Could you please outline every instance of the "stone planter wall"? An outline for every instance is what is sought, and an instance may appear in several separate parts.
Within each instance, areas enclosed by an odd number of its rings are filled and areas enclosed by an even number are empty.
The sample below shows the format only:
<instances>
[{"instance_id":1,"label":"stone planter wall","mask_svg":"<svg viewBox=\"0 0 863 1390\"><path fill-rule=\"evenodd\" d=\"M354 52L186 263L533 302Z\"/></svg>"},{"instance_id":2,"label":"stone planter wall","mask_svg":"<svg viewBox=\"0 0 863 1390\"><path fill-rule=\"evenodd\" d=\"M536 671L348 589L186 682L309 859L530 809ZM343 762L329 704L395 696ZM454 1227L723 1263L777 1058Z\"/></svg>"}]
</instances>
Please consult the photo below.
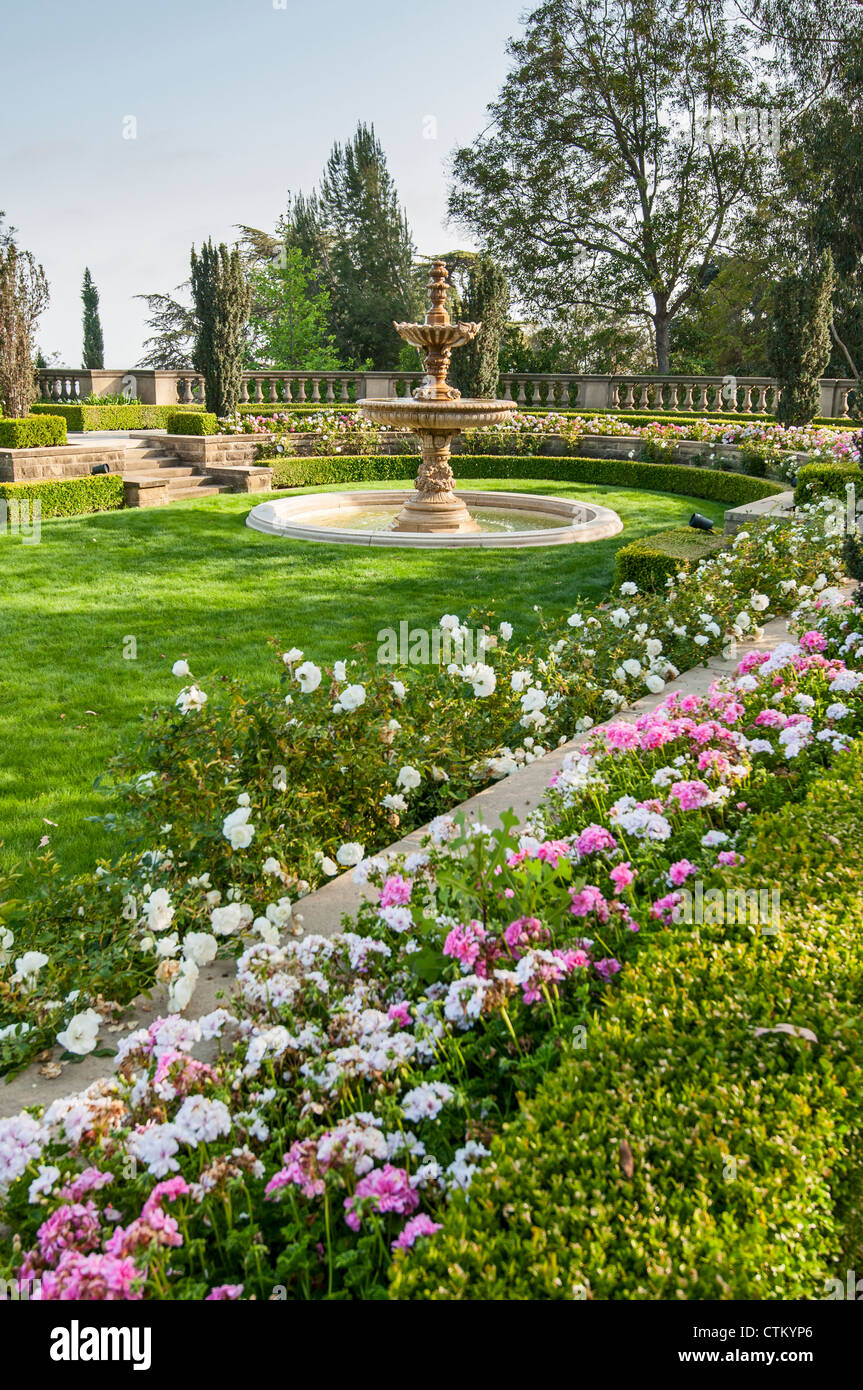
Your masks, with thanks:
<instances>
[{"instance_id":1,"label":"stone planter wall","mask_svg":"<svg viewBox=\"0 0 863 1390\"><path fill-rule=\"evenodd\" d=\"M0 482L24 482L72 478L90 475L96 465L106 465L110 473L122 473L125 451L121 444L117 447L64 445L39 448L17 449L0 449Z\"/></svg>"},{"instance_id":2,"label":"stone planter wall","mask_svg":"<svg viewBox=\"0 0 863 1390\"><path fill-rule=\"evenodd\" d=\"M210 465L254 465L258 447L269 438L268 434L190 436L177 434L155 435L147 431L131 433L130 438L144 439L164 447L167 451L176 455L181 462L198 468L202 471L209 471Z\"/></svg>"}]
</instances>

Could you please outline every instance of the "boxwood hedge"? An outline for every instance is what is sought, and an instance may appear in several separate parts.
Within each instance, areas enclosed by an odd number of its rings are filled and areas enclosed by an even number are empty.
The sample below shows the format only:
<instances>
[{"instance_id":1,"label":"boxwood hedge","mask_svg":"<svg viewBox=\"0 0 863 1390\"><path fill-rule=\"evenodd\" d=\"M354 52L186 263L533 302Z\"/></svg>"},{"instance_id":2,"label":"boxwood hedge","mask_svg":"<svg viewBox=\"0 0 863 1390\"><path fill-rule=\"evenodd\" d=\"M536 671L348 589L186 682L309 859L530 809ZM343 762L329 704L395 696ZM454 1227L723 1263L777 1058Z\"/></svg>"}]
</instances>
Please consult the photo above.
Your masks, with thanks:
<instances>
[{"instance_id":1,"label":"boxwood hedge","mask_svg":"<svg viewBox=\"0 0 863 1390\"><path fill-rule=\"evenodd\" d=\"M33 417L0 419L0 447L13 449L22 448L52 447L58 445L65 445L67 441L67 425L65 419L56 412Z\"/></svg>"},{"instance_id":2,"label":"boxwood hedge","mask_svg":"<svg viewBox=\"0 0 863 1390\"><path fill-rule=\"evenodd\" d=\"M796 472L795 503L800 504L816 501L823 497L830 496L845 500L847 484L854 481L859 491L863 485L863 472L859 466L852 461L846 462L826 462L805 464Z\"/></svg>"},{"instance_id":3,"label":"boxwood hedge","mask_svg":"<svg viewBox=\"0 0 863 1390\"><path fill-rule=\"evenodd\" d=\"M0 499L7 501L36 500L40 502L40 515L42 519L53 517L67 517L118 509L124 507L124 487L121 475L103 474L68 479L36 481L24 483L0 483Z\"/></svg>"},{"instance_id":4,"label":"boxwood hedge","mask_svg":"<svg viewBox=\"0 0 863 1390\"><path fill-rule=\"evenodd\" d=\"M728 887L780 888L782 922L776 935L760 934L759 926L676 926L660 930L589 1029L583 1050L568 1050L560 1067L493 1144L492 1158L464 1196L455 1197L441 1232L421 1249L397 1255L391 1292L395 1298L432 1299L772 1300L821 1299L863 1256L860 1227L863 1120L863 933L863 896L857 863L863 826L863 750L859 744L842 757L801 805L759 817L746 848L746 864L721 881ZM814 1033L771 1032L780 1024Z\"/></svg>"},{"instance_id":5,"label":"boxwood hedge","mask_svg":"<svg viewBox=\"0 0 863 1390\"><path fill-rule=\"evenodd\" d=\"M168 415L178 411L189 412L199 412L202 408L196 405L176 406L133 404L78 405L69 404L35 403L31 408L31 416L47 413L63 417L70 432L88 432L98 430L134 430L154 428L165 428Z\"/></svg>"},{"instance_id":6,"label":"boxwood hedge","mask_svg":"<svg viewBox=\"0 0 863 1390\"><path fill-rule=\"evenodd\" d=\"M634 582L642 592L665 589L666 579L719 548L725 543L723 535L682 527L676 527L653 533L618 549L615 558L615 582L617 586L626 581Z\"/></svg>"},{"instance_id":7,"label":"boxwood hedge","mask_svg":"<svg viewBox=\"0 0 863 1390\"><path fill-rule=\"evenodd\" d=\"M195 436L207 436L216 434L218 429L218 420L215 414L207 412L192 413L182 410L169 412L166 419L166 429L168 434L177 434Z\"/></svg>"},{"instance_id":8,"label":"boxwood hedge","mask_svg":"<svg viewBox=\"0 0 863 1390\"><path fill-rule=\"evenodd\" d=\"M780 484L738 474L674 464L654 464L627 460L543 457L516 455L459 455L456 467L460 480L501 478L554 480L652 490L679 494L736 505L770 496L783 490ZM324 458L284 456L273 459L273 487L284 488L380 480L413 480L416 476L417 456L337 456Z\"/></svg>"}]
</instances>

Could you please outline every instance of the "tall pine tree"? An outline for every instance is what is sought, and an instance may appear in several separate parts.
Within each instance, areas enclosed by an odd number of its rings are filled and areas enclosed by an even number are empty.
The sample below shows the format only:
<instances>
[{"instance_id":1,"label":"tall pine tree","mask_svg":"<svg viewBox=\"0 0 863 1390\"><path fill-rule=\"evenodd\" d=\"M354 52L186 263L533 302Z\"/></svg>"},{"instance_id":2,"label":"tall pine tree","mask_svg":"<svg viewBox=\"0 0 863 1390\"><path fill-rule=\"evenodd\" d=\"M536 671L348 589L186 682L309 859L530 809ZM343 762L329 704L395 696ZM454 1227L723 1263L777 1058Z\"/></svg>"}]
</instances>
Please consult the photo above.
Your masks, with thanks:
<instances>
[{"instance_id":1,"label":"tall pine tree","mask_svg":"<svg viewBox=\"0 0 863 1390\"><path fill-rule=\"evenodd\" d=\"M217 248L209 241L202 246L200 256L191 248L191 284L196 324L193 358L194 367L204 378L207 409L221 417L236 411L241 389L245 335L251 304L251 291L246 278L239 250L235 247L229 252L224 243Z\"/></svg>"},{"instance_id":2,"label":"tall pine tree","mask_svg":"<svg viewBox=\"0 0 863 1390\"><path fill-rule=\"evenodd\" d=\"M99 295L90 273L89 268L85 268L81 295L83 304L83 366L85 370L103 369L104 365L104 351L103 334L99 311Z\"/></svg>"},{"instance_id":3,"label":"tall pine tree","mask_svg":"<svg viewBox=\"0 0 863 1390\"><path fill-rule=\"evenodd\" d=\"M415 307L415 282L412 273L414 249L410 230L374 128L360 123L352 140L346 146L335 145L328 160L319 195L294 209L303 250L319 261L330 298L330 317L339 357L359 367L369 361L382 371L396 367L402 345L392 323L409 317Z\"/></svg>"}]
</instances>

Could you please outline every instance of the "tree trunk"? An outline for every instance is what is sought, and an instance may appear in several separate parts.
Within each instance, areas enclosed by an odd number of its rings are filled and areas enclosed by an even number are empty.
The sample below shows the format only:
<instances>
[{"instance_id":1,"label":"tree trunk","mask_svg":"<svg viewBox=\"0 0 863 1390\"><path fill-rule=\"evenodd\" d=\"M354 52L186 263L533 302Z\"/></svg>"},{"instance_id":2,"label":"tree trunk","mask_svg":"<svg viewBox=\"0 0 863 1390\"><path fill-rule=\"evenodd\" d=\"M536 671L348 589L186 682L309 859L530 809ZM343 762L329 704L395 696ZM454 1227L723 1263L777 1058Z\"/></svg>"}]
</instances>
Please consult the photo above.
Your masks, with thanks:
<instances>
[{"instance_id":1,"label":"tree trunk","mask_svg":"<svg viewBox=\"0 0 863 1390\"><path fill-rule=\"evenodd\" d=\"M667 313L666 297L655 295L656 309L653 318L655 333L655 347L658 373L664 374L669 372L670 348L670 319Z\"/></svg>"}]
</instances>

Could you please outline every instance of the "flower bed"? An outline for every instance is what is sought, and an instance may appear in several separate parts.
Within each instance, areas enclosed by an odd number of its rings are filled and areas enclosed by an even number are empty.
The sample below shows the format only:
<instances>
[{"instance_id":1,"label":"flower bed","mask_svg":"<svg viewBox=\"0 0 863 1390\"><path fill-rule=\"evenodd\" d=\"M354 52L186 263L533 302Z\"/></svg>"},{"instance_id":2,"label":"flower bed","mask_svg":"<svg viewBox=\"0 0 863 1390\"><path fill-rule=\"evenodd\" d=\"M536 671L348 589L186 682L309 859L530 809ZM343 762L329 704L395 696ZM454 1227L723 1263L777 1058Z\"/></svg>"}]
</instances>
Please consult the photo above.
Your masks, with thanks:
<instances>
[{"instance_id":1,"label":"flower bed","mask_svg":"<svg viewBox=\"0 0 863 1390\"><path fill-rule=\"evenodd\" d=\"M668 929L595 1019L585 1051L571 1053L492 1148L492 1158L472 1186L469 1204L455 1197L439 1235L397 1265L393 1288L396 1297L434 1299L816 1300L845 1297L846 1273L855 1258L861 1179L863 1048L858 1001L863 980L862 903L857 852L863 825L863 747L859 742L789 815L786 807L756 819L743 840L747 867L728 870L716 883L743 891L759 880L782 891L782 925L777 935L764 937L752 926L712 924Z\"/></svg>"},{"instance_id":2,"label":"flower bed","mask_svg":"<svg viewBox=\"0 0 863 1390\"><path fill-rule=\"evenodd\" d=\"M849 835L810 856L786 810L815 791L807 825L827 820L817 778L863 727L862 615L821 585L817 609L806 594L799 642L743 661L735 681L716 684L706 697L670 697L663 711L592 735L528 827L465 831L441 817L426 848L398 863L361 859L357 872L380 890L340 937L278 942L291 914L281 902L255 920L245 891L213 904L211 882L191 879L212 929L184 936L181 971L213 957L218 935L250 925L256 940L238 960L238 998L202 1020L159 1019L124 1042L118 1078L31 1115L0 1122L1 1213L16 1234L0 1273L40 1281L43 1298L381 1298L395 1258L398 1292L412 1296L503 1296L577 1296L802 1297L828 1252L837 1252L836 1193L849 1187L839 1159L858 1139L863 1041L853 1008L863 956L844 957L849 913L801 914L799 930L770 941L754 973L752 939L675 924L675 896L698 875L723 883L749 852L769 870L764 815L782 807L787 868L810 894L820 892L826 864L836 885L849 884L847 859L833 853L860 840L860 792L844 787L826 804L852 810ZM146 932L169 941L177 925L169 895L156 888L145 905ZM246 850L256 836L243 805L222 830ZM718 1200L724 1154L741 1163L741 1185ZM69 1043L87 1043L99 1021L81 1016L66 1029ZM807 1064L808 1026L815 1014L828 1048ZM191 1056L197 1041L220 1037L222 1052L211 1064ZM801 1021L777 1028L774 1001ZM654 1219L659 1200L674 1204L673 1220ZM271 859L262 871L280 883L281 865ZM725 1078L711 1082L719 1049Z\"/></svg>"},{"instance_id":3,"label":"flower bed","mask_svg":"<svg viewBox=\"0 0 863 1390\"><path fill-rule=\"evenodd\" d=\"M837 427L786 426L770 421L740 421L694 417L689 421L642 417L632 420L613 414L591 416L547 412L539 415L517 410L502 424L484 429L466 431L457 441L459 455L526 455L538 452L544 439L561 440L565 455L577 455L585 436L638 438L642 462L673 463L678 446L688 441L703 441L708 447L703 463L716 462L715 445L732 446L739 454L743 470L759 477L769 473L793 481L801 462L795 455L806 453L810 462L860 462L859 429ZM238 414L218 423L220 431L233 434L270 430L273 439L262 448L261 458L278 459L294 451L295 436L302 436L317 455L378 453L385 438L400 452L418 452L417 438L407 430L387 428L364 420L355 411L321 410L310 419L309 414L287 411L264 415Z\"/></svg>"},{"instance_id":4,"label":"flower bed","mask_svg":"<svg viewBox=\"0 0 863 1390\"><path fill-rule=\"evenodd\" d=\"M474 792L585 729L744 635L815 587L821 591L840 572L840 542L814 515L799 526L763 524L690 572L680 571L661 594L642 594L625 582L613 604L581 602L564 621L539 623L520 643L508 623L487 616L469 629L452 614L441 619L441 636L449 634L451 662L399 671L358 654L322 669L295 649L276 653L279 685L260 691L236 683L218 686L218 699L179 661L177 705L151 719L139 747L123 755L112 770L119 787L109 822L137 852L92 874L63 883L50 865L31 867L29 893L22 899L15 883L5 886L5 922L16 941L1 967L0 1068L13 1071L54 1039L80 1007L103 997L125 1003L155 978L171 986L173 1007L184 1008L194 990L200 963L183 955L186 934L214 935L220 950L239 951L253 923L267 917L288 925L291 906L313 884L464 800ZM41 957L37 968L16 979L15 959L34 951Z\"/></svg>"}]
</instances>

